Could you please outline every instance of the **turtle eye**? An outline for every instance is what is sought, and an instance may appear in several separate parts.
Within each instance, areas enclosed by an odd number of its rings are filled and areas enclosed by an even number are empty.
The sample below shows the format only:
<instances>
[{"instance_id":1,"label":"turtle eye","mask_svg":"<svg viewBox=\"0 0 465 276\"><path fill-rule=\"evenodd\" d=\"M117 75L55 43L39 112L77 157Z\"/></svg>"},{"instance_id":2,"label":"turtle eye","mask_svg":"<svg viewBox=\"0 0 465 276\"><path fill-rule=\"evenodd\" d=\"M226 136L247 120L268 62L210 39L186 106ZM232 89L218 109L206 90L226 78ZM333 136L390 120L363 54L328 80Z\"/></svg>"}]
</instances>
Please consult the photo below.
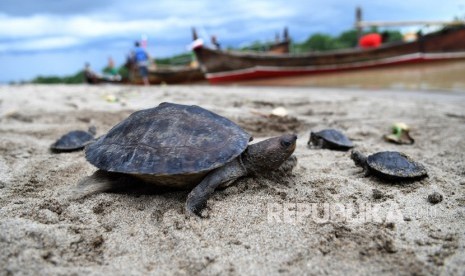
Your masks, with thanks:
<instances>
[{"instance_id":1,"label":"turtle eye","mask_svg":"<svg viewBox=\"0 0 465 276\"><path fill-rule=\"evenodd\" d=\"M282 146L287 148L287 147L291 146L292 143L291 142L286 140L282 140L281 143Z\"/></svg>"}]
</instances>

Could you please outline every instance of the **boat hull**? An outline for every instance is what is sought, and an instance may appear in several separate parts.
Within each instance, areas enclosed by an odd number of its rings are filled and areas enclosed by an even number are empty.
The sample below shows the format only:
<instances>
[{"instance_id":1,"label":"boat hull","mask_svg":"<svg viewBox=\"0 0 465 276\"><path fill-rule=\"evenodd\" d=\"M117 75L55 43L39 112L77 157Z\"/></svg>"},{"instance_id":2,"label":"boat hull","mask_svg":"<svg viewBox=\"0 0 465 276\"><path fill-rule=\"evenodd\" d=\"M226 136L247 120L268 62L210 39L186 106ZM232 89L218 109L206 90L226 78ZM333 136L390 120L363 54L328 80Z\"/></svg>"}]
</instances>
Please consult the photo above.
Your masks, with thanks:
<instances>
[{"instance_id":1,"label":"boat hull","mask_svg":"<svg viewBox=\"0 0 465 276\"><path fill-rule=\"evenodd\" d=\"M205 74L206 79L213 84L240 81L253 79L266 78L285 77L289 76L310 75L339 72L375 68L381 68L390 66L414 64L438 61L465 59L465 52L460 52L458 53L451 53L429 54L419 53L402 56L394 58L389 58L373 61L355 63L338 65L318 66L294 67L278 67L256 66L250 68L238 70L233 70L225 72L213 73L209 73Z\"/></svg>"},{"instance_id":2,"label":"boat hull","mask_svg":"<svg viewBox=\"0 0 465 276\"><path fill-rule=\"evenodd\" d=\"M172 84L189 83L201 81L205 79L204 73L198 68L187 68L165 68L153 70L149 71L148 79L150 84ZM133 70L134 74L131 83L134 84L142 84L143 82L137 70Z\"/></svg>"},{"instance_id":3,"label":"boat hull","mask_svg":"<svg viewBox=\"0 0 465 276\"><path fill-rule=\"evenodd\" d=\"M214 50L200 46L193 50L208 81L214 83L231 82L259 78L267 78L346 71L426 62L459 59L465 59L465 27L461 27L423 36L418 41L386 44L378 48L368 49L354 49L297 55L289 54L252 53Z\"/></svg>"}]
</instances>

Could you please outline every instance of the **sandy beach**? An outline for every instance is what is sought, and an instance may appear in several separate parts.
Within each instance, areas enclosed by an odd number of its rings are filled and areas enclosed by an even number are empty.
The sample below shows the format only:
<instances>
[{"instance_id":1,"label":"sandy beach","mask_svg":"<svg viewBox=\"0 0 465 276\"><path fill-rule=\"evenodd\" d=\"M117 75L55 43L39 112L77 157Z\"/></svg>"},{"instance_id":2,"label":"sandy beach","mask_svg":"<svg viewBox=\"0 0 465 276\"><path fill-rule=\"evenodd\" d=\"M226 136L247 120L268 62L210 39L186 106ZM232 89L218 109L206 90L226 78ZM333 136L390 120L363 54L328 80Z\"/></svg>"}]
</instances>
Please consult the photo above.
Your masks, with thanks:
<instances>
[{"instance_id":1,"label":"sandy beach","mask_svg":"<svg viewBox=\"0 0 465 276\"><path fill-rule=\"evenodd\" d=\"M279 274L306 275L336 274L463 275L465 266L465 93L280 87L188 86L48 86L0 86L0 275L225 275L275 275ZM240 179L233 186L216 192L208 202L208 217L200 219L185 216L184 205L188 191L157 192L152 189L139 189L132 192L102 193L83 198L73 198L77 182L97 169L85 160L83 151L57 154L50 152L49 145L68 131L96 126L97 135L103 135L114 125L135 111L156 106L162 102L198 105L231 119L253 135L256 141L284 133L298 133L296 153L298 163L292 172L279 171L263 176L254 176ZM348 152L307 148L310 130L338 128L355 142L357 150L367 154L389 150L404 152L427 168L429 177L413 183L388 184L371 177L364 177L361 168L355 166ZM385 142L382 137L394 122L407 122L416 141L414 145L396 145ZM279 106L289 113L284 117L266 116ZM428 196L435 192L442 194L443 200L437 204L429 203Z\"/></svg>"}]
</instances>

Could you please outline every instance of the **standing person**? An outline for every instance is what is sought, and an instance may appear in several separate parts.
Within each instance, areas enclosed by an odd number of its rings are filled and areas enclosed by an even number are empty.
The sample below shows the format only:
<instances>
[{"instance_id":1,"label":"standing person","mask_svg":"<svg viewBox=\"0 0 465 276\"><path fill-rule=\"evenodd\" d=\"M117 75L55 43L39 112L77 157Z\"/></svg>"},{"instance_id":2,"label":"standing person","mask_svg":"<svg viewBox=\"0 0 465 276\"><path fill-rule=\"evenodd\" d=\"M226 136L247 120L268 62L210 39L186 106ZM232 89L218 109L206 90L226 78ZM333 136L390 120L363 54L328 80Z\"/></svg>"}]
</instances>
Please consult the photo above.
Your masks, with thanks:
<instances>
[{"instance_id":1,"label":"standing person","mask_svg":"<svg viewBox=\"0 0 465 276\"><path fill-rule=\"evenodd\" d=\"M141 47L140 43L136 40L134 50L132 54L132 58L136 65L139 71L139 73L143 81L144 85L149 85L148 74L148 68L150 60L150 58L148 54L145 50L145 49Z\"/></svg>"},{"instance_id":2,"label":"standing person","mask_svg":"<svg viewBox=\"0 0 465 276\"><path fill-rule=\"evenodd\" d=\"M111 81L119 81L121 80L121 76L120 76L117 68L116 68L113 60L112 57L109 57L108 60L108 65L103 70L104 74L103 76L106 80Z\"/></svg>"},{"instance_id":3,"label":"standing person","mask_svg":"<svg viewBox=\"0 0 465 276\"><path fill-rule=\"evenodd\" d=\"M218 38L214 35L212 36L211 37L211 42L214 47L214 49L219 50L221 50L221 46L217 39Z\"/></svg>"},{"instance_id":4,"label":"standing person","mask_svg":"<svg viewBox=\"0 0 465 276\"><path fill-rule=\"evenodd\" d=\"M96 84L100 82L100 76L95 72L91 69L90 63L86 62L85 64L84 75L85 81L89 84Z\"/></svg>"}]
</instances>

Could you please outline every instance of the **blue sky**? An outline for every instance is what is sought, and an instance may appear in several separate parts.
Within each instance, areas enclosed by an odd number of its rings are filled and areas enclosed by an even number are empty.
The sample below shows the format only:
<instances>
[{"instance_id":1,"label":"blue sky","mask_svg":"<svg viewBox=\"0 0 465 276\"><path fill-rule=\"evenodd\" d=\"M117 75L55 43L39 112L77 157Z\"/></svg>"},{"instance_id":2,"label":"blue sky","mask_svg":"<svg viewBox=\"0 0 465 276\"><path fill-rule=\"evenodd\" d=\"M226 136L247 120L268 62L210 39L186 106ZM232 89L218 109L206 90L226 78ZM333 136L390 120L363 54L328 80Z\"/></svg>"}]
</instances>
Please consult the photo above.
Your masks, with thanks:
<instances>
[{"instance_id":1,"label":"blue sky","mask_svg":"<svg viewBox=\"0 0 465 276\"><path fill-rule=\"evenodd\" d=\"M336 35L353 27L355 7L362 6L365 20L369 21L420 20L450 20L455 16L465 18L465 2L461 0L428 1L420 0L360 0L356 1L338 0L258 0L211 1L207 0L150 0L144 1L108 0L0 0L0 83L31 79L38 75L72 75L82 68L85 62L89 61L95 70L103 69L110 55L118 65L122 63L135 41L145 34L148 38L148 50L154 57L164 57L186 51L191 39L191 27L196 27L206 41L210 35L216 35L223 46L238 47L257 40L265 41L273 40L276 32L281 32L286 25L294 41L303 41L311 34L319 32Z\"/></svg>"}]
</instances>

